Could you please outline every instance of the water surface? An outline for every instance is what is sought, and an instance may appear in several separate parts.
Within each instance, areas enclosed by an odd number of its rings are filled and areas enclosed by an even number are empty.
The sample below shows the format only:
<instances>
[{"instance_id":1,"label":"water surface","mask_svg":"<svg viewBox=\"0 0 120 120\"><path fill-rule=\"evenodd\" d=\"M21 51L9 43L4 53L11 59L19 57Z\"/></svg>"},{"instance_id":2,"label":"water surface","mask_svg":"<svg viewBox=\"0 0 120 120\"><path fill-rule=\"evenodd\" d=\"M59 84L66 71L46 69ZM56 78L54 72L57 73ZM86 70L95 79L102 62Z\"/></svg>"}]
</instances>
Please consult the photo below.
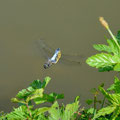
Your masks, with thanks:
<instances>
[{"instance_id":1,"label":"water surface","mask_svg":"<svg viewBox=\"0 0 120 120\"><path fill-rule=\"evenodd\" d=\"M50 83L47 88L47 91L50 92L64 93L65 95L64 103L72 102L76 95L81 95L81 104L84 105L84 100L91 97L89 90L94 87L97 87L100 83L105 82L107 88L112 83L114 74L115 73L111 72L100 73L94 68L89 67L85 62L85 59L81 59L82 63L82 66L59 64L59 63L49 69L45 70L43 66L45 59L39 55L40 53L35 48L35 41L41 38L45 40L48 44L54 48L61 48L62 52L68 54L75 54L73 53L83 54L86 58L96 53L96 51L92 48L92 44L102 43L106 43L104 36L109 36L105 30L100 24L98 20L98 16L104 16L109 23L114 34L120 27L120 14L118 14L119 10L120 1L103 1L105 0L98 1L94 0L90 1L74 0L36 0L22 0L18 1L14 0L6 0L8 1L1 0L0 3L0 57L1 55L0 64L0 111L3 110L6 112L12 109L12 105L9 99L15 96L18 91L22 89L27 87L34 79L42 79L46 76L50 76L52 79Z\"/></svg>"}]
</instances>

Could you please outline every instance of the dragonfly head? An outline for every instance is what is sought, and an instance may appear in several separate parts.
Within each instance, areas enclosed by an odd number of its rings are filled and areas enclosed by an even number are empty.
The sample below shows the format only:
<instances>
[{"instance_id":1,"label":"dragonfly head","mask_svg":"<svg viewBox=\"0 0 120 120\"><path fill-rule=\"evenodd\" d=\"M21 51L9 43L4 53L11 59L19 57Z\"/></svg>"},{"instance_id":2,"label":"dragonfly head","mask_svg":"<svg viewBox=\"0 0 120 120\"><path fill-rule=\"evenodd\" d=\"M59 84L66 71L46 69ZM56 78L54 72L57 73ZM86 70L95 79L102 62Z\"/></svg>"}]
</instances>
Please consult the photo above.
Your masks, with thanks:
<instances>
[{"instance_id":1,"label":"dragonfly head","mask_svg":"<svg viewBox=\"0 0 120 120\"><path fill-rule=\"evenodd\" d=\"M45 70L46 69L49 68L52 64L52 62L48 60L44 65Z\"/></svg>"}]
</instances>

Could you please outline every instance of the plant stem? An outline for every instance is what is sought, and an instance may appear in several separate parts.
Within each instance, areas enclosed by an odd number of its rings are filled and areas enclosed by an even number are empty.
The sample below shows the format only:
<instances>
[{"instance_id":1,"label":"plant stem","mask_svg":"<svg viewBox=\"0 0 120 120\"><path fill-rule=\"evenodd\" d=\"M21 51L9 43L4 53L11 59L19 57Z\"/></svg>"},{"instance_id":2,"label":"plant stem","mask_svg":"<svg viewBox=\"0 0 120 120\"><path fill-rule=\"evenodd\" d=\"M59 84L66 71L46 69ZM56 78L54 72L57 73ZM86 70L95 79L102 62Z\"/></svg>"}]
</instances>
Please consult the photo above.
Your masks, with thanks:
<instances>
[{"instance_id":1,"label":"plant stem","mask_svg":"<svg viewBox=\"0 0 120 120\"><path fill-rule=\"evenodd\" d=\"M93 111L94 117L96 113L96 109L97 97L95 93L94 98L94 113Z\"/></svg>"},{"instance_id":2,"label":"plant stem","mask_svg":"<svg viewBox=\"0 0 120 120\"><path fill-rule=\"evenodd\" d=\"M118 47L120 50L120 47L117 41L116 37L115 37L109 27L108 29L107 29L109 33Z\"/></svg>"},{"instance_id":3,"label":"plant stem","mask_svg":"<svg viewBox=\"0 0 120 120\"><path fill-rule=\"evenodd\" d=\"M32 115L30 111L29 106L27 103L26 106L27 106L30 117L32 118Z\"/></svg>"},{"instance_id":4,"label":"plant stem","mask_svg":"<svg viewBox=\"0 0 120 120\"><path fill-rule=\"evenodd\" d=\"M96 95L94 95L94 109L96 109L96 105L97 99Z\"/></svg>"},{"instance_id":5,"label":"plant stem","mask_svg":"<svg viewBox=\"0 0 120 120\"><path fill-rule=\"evenodd\" d=\"M120 47L115 36L113 34L109 27L108 22L107 24L106 19L105 21L103 17L99 17L99 20L102 25L106 28L111 36L118 47L120 51Z\"/></svg>"},{"instance_id":6,"label":"plant stem","mask_svg":"<svg viewBox=\"0 0 120 120\"><path fill-rule=\"evenodd\" d=\"M101 107L102 109L105 101L105 99L106 97L104 97L101 105Z\"/></svg>"}]
</instances>

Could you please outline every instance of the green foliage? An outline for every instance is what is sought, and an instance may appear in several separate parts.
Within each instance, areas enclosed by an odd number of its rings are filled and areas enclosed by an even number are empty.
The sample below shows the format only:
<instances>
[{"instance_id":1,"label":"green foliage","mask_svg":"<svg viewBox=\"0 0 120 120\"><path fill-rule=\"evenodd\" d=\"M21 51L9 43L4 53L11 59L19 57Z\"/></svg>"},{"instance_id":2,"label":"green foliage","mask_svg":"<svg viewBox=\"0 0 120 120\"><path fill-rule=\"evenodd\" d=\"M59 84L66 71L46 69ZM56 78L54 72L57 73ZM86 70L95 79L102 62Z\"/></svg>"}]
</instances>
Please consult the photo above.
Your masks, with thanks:
<instances>
[{"instance_id":1,"label":"green foliage","mask_svg":"<svg viewBox=\"0 0 120 120\"><path fill-rule=\"evenodd\" d=\"M110 53L112 53L112 51L110 47L110 46L105 45L101 44L94 44L93 46L96 50L100 51L104 51Z\"/></svg>"},{"instance_id":2,"label":"green foliage","mask_svg":"<svg viewBox=\"0 0 120 120\"><path fill-rule=\"evenodd\" d=\"M115 71L120 71L120 30L115 38L115 40L113 39L107 39L107 41L108 45L99 44L97 45L98 44L93 45L94 48L99 51L104 51L101 53L97 54L90 57L86 60L86 63L91 66L94 67L99 68L97 69L101 72L114 70ZM117 41L118 44L116 44ZM115 41L116 39L116 42Z\"/></svg>"},{"instance_id":3,"label":"green foliage","mask_svg":"<svg viewBox=\"0 0 120 120\"><path fill-rule=\"evenodd\" d=\"M47 102L54 103L57 99L61 99L65 97L64 96L63 94L52 93L48 94L44 93L44 90L47 85L49 82L51 78L50 77L46 77L43 81L42 83L40 80L34 80L29 86L29 87L18 92L18 93L15 98L12 98L11 101L15 103L18 103L20 106L18 108L14 108L13 111L5 115L2 115L2 113L0 118L8 119L13 120L25 120L30 119L30 120L34 119L38 120L36 119L41 119L46 120L47 118L44 113L47 113L45 112L49 111L50 107L46 107L36 108L35 110L34 106L33 104L32 106L33 100L35 104L39 104Z\"/></svg>"},{"instance_id":4,"label":"green foliage","mask_svg":"<svg viewBox=\"0 0 120 120\"><path fill-rule=\"evenodd\" d=\"M27 104L32 100L36 103L34 104L39 104L47 102L51 102L52 103L58 99L60 99L64 98L64 95L62 94L58 94L54 93L46 94L44 93L44 89L47 85L49 83L50 79L49 77L46 77L43 81L42 83L40 80L34 80L27 89L24 89L20 91L19 92L16 96L16 98L12 98L11 101L14 102L25 104Z\"/></svg>"},{"instance_id":5,"label":"green foliage","mask_svg":"<svg viewBox=\"0 0 120 120\"><path fill-rule=\"evenodd\" d=\"M87 99L86 102L89 106L90 105L93 103L93 100L91 99Z\"/></svg>"},{"instance_id":6,"label":"green foliage","mask_svg":"<svg viewBox=\"0 0 120 120\"><path fill-rule=\"evenodd\" d=\"M111 115L110 119L113 120L115 120L119 118L120 112L120 80L116 77L115 76L114 84L111 85L110 88L107 89L107 91L102 87L100 85L99 89L104 96L105 96L109 103L109 105L108 106L101 109L100 109L94 117L93 119L95 119L101 116L105 116L110 114ZM113 93L110 92L114 91L113 92Z\"/></svg>"},{"instance_id":7,"label":"green foliage","mask_svg":"<svg viewBox=\"0 0 120 120\"><path fill-rule=\"evenodd\" d=\"M61 99L65 96L62 94L52 93L48 94L44 93L44 90L48 83L49 83L50 79L51 78L47 77L42 82L39 80L35 80L31 83L29 87L18 92L18 93L16 96L16 98L12 98L11 101L19 104L20 106L17 108L13 108L13 111L9 113L5 114L2 112L1 111L0 118L0 119L5 120L60 120L58 119L65 120L73 120L75 119L77 115L76 114L79 108L79 100L78 102L79 97L76 97L75 101L71 104L67 104L65 107L63 104L61 108L56 100ZM46 102L52 103L52 105L48 107L46 107L34 108L34 103L32 106L33 100L35 104L40 104Z\"/></svg>"},{"instance_id":8,"label":"green foliage","mask_svg":"<svg viewBox=\"0 0 120 120\"><path fill-rule=\"evenodd\" d=\"M29 118L29 114L27 112L27 108L25 106L21 106L17 108L15 108L12 110L14 111L6 115L6 118L13 120L23 120L21 119L25 120L23 119Z\"/></svg>"},{"instance_id":9,"label":"green foliage","mask_svg":"<svg viewBox=\"0 0 120 120\"><path fill-rule=\"evenodd\" d=\"M99 44L97 45L93 45L93 47L97 50L101 52L102 50L102 53L99 53L88 58L86 61L87 64L93 67L95 67L100 71L98 72L111 71L120 71L120 32L119 30L116 36L114 36L108 27L108 30L113 39L107 39L107 41L108 45ZM95 96L93 101L92 100L88 100L87 103L90 104L93 102L94 104L94 108L93 117L92 115L93 119L91 120L119 120L120 118L120 81L116 76L113 84L106 90L102 87L104 86L99 86L99 91L103 94L104 98L102 102L101 103L102 105L100 109L96 107L96 102L98 101L96 96ZM104 107L104 104L106 100L107 102L107 106Z\"/></svg>"},{"instance_id":10,"label":"green foliage","mask_svg":"<svg viewBox=\"0 0 120 120\"><path fill-rule=\"evenodd\" d=\"M78 98L80 97L76 97L75 102L71 104L67 104L66 107L63 106L60 108L57 102L54 103L49 111L50 114L49 119L50 120L74 120L76 117L75 112L77 112L79 107L79 103Z\"/></svg>"}]
</instances>

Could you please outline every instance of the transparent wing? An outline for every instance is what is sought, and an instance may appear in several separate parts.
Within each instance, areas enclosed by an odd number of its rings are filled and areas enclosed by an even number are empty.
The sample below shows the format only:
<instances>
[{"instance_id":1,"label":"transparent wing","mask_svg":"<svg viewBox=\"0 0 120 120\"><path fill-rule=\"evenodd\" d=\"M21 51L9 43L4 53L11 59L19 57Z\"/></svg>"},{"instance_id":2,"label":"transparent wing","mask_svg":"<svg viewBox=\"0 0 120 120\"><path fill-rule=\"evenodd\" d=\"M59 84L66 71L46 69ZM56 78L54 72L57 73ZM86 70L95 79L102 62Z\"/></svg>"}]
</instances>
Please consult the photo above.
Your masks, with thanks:
<instances>
[{"instance_id":1,"label":"transparent wing","mask_svg":"<svg viewBox=\"0 0 120 120\"><path fill-rule=\"evenodd\" d=\"M75 54L65 54L61 51L62 54L61 55L60 61L63 63L68 64L73 64L73 65L77 64L81 64L81 59L85 57L83 55ZM37 42L37 46L39 49L41 53L42 51L42 55L43 54L45 58L52 57L55 51L56 50L48 45L47 46L47 42L46 44L44 40L38 40Z\"/></svg>"},{"instance_id":2,"label":"transparent wing","mask_svg":"<svg viewBox=\"0 0 120 120\"><path fill-rule=\"evenodd\" d=\"M74 64L78 65L76 64L81 64L81 60L85 57L83 55L75 54L70 54L72 55L68 54L62 54L61 57L61 61L66 64L76 65Z\"/></svg>"},{"instance_id":3,"label":"transparent wing","mask_svg":"<svg viewBox=\"0 0 120 120\"><path fill-rule=\"evenodd\" d=\"M41 55L45 57L45 59L47 59L53 56L55 50L51 48L46 44L44 40L37 40L35 44L36 44L37 48L39 51Z\"/></svg>"}]
</instances>

